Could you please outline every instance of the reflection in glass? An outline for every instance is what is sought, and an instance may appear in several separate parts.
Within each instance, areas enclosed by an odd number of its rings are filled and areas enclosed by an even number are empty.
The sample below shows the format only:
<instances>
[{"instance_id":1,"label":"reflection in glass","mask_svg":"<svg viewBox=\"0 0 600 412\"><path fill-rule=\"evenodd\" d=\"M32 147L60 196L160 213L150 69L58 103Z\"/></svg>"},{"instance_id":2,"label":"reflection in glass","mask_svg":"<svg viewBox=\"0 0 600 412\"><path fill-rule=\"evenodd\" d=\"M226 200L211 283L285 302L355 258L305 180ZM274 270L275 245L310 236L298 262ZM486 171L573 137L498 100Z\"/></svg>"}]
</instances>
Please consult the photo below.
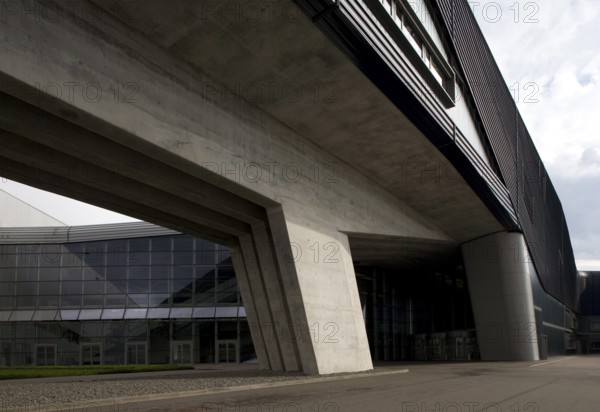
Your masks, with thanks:
<instances>
[{"instance_id":1,"label":"reflection in glass","mask_svg":"<svg viewBox=\"0 0 600 412\"><path fill-rule=\"evenodd\" d=\"M196 268L195 292L207 292L214 291L216 279L215 278L216 273L214 266L201 266Z\"/></svg>"},{"instance_id":2,"label":"reflection in glass","mask_svg":"<svg viewBox=\"0 0 600 412\"><path fill-rule=\"evenodd\" d=\"M83 272L83 277L84 281L93 280L104 280L105 276L104 273L104 267L84 267Z\"/></svg>"},{"instance_id":3,"label":"reflection in glass","mask_svg":"<svg viewBox=\"0 0 600 412\"><path fill-rule=\"evenodd\" d=\"M193 295L190 293L175 293L172 297L172 301L174 306L192 306L193 304Z\"/></svg>"},{"instance_id":4,"label":"reflection in glass","mask_svg":"<svg viewBox=\"0 0 600 412\"><path fill-rule=\"evenodd\" d=\"M123 280L121 281L107 281L106 284L106 293L109 294L116 294L120 293L125 294L127 290L127 282Z\"/></svg>"},{"instance_id":5,"label":"reflection in glass","mask_svg":"<svg viewBox=\"0 0 600 412\"><path fill-rule=\"evenodd\" d=\"M129 298L128 307L148 307L148 294L129 294L128 297Z\"/></svg>"},{"instance_id":6,"label":"reflection in glass","mask_svg":"<svg viewBox=\"0 0 600 412\"><path fill-rule=\"evenodd\" d=\"M129 280L128 287L128 292L129 294L133 294L148 293L149 291L148 285L149 281L147 280Z\"/></svg>"},{"instance_id":7,"label":"reflection in glass","mask_svg":"<svg viewBox=\"0 0 600 412\"><path fill-rule=\"evenodd\" d=\"M81 280L82 278L82 269L80 268L74 268L68 267L70 268L63 268L61 271L61 276L63 281L70 281Z\"/></svg>"},{"instance_id":8,"label":"reflection in glass","mask_svg":"<svg viewBox=\"0 0 600 412\"><path fill-rule=\"evenodd\" d=\"M190 277L189 279L173 279L172 283L173 285L173 292L176 293L187 293L191 294L193 289L193 281Z\"/></svg>"},{"instance_id":9,"label":"reflection in glass","mask_svg":"<svg viewBox=\"0 0 600 412\"><path fill-rule=\"evenodd\" d=\"M91 294L100 295L104 294L104 281L102 280L96 280L92 281L84 281L83 284L83 293L86 294Z\"/></svg>"},{"instance_id":10,"label":"reflection in glass","mask_svg":"<svg viewBox=\"0 0 600 412\"><path fill-rule=\"evenodd\" d=\"M149 307L170 307L172 303L170 297L171 299L171 294L150 294L149 297Z\"/></svg>"},{"instance_id":11,"label":"reflection in glass","mask_svg":"<svg viewBox=\"0 0 600 412\"><path fill-rule=\"evenodd\" d=\"M126 329L126 336L131 338L133 337L139 339L145 339L148 334L148 322L144 321L128 321Z\"/></svg>"},{"instance_id":12,"label":"reflection in glass","mask_svg":"<svg viewBox=\"0 0 600 412\"><path fill-rule=\"evenodd\" d=\"M126 280L127 278L127 267L125 266L114 266L110 267L106 267L106 279L112 281L119 281Z\"/></svg>"},{"instance_id":13,"label":"reflection in glass","mask_svg":"<svg viewBox=\"0 0 600 412\"><path fill-rule=\"evenodd\" d=\"M150 292L153 293L169 293L169 281L160 279L158 280L152 280L150 283Z\"/></svg>"}]
</instances>

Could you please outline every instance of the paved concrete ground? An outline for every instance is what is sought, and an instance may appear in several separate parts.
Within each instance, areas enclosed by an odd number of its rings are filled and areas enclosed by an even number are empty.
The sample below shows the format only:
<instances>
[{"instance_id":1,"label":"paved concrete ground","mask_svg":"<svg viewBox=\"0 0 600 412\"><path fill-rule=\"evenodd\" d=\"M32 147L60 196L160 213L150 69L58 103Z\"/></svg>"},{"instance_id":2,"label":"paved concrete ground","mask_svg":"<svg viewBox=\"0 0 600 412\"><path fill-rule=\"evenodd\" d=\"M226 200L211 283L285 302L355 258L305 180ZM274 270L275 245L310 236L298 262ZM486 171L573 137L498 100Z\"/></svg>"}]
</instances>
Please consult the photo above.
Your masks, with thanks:
<instances>
[{"instance_id":1,"label":"paved concrete ground","mask_svg":"<svg viewBox=\"0 0 600 412\"><path fill-rule=\"evenodd\" d=\"M294 412L299 411L322 412L355 411L452 412L488 412L507 411L512 412L597 411L600 407L600 357L587 356L554 358L542 362L412 363L394 364L393 367L404 366L410 369L409 373L316 383L189 397L108 406L92 409L96 411L151 411L160 412L173 411L194 412L198 411L225 412Z\"/></svg>"},{"instance_id":2,"label":"paved concrete ground","mask_svg":"<svg viewBox=\"0 0 600 412\"><path fill-rule=\"evenodd\" d=\"M298 372L278 372L266 370L258 370L258 365L222 364L204 364L196 366L194 370L132 373L10 380L0 381L0 412L7 412L72 410L77 408L85 410L112 410L116 404L130 403L137 409L136 403L150 400L167 399L175 397L217 393L295 384L299 382L322 382L333 379L350 379L366 375L406 373L407 369L401 369L389 365L365 372L340 374L324 376L308 376Z\"/></svg>"},{"instance_id":3,"label":"paved concrete ground","mask_svg":"<svg viewBox=\"0 0 600 412\"><path fill-rule=\"evenodd\" d=\"M287 386L238 391L231 391L209 395L185 396L181 393L173 398L161 399L161 395L145 400L121 404L119 400L101 403L91 402L80 409L68 408L63 410L76 411L144 411L165 412L169 411L196 412L295 412L299 411L322 412L355 411L450 412L492 412L503 411L514 412L597 411L600 407L600 357L591 356L553 358L547 361L536 362L404 363L387 364L391 371L404 367L409 369L410 373L359 377L352 379L316 382L273 382ZM55 407L19 409L25 411L62 410ZM224 374L250 369L243 366L225 370ZM141 377L133 377L120 381L123 385L138 381ZM207 365L207 371L218 371L218 367Z\"/></svg>"}]
</instances>

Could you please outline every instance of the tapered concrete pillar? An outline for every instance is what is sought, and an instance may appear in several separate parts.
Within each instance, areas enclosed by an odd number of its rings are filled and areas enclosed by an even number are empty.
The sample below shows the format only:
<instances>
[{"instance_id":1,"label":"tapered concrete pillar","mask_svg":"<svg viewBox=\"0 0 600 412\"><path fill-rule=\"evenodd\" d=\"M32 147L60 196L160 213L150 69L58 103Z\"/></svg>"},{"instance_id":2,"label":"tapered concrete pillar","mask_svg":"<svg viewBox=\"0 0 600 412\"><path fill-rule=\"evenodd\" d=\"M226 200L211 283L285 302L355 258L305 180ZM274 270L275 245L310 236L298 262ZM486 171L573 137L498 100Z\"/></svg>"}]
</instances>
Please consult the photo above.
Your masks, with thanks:
<instances>
[{"instance_id":1,"label":"tapered concrete pillar","mask_svg":"<svg viewBox=\"0 0 600 412\"><path fill-rule=\"evenodd\" d=\"M296 335L296 341L304 372L324 374L341 372L360 371L372 369L372 364L353 265L347 236L316 217L291 213L281 208L269 209L269 219L278 263L281 269L283 289Z\"/></svg>"},{"instance_id":2,"label":"tapered concrete pillar","mask_svg":"<svg viewBox=\"0 0 600 412\"><path fill-rule=\"evenodd\" d=\"M276 207L269 211L269 227L258 225L254 226L251 236L240 238L240 246L235 254L234 263L241 271L240 289L248 317L252 335L261 367L277 370L302 371L308 374L325 374L368 370L373 368L347 236L331 227L284 213L283 207Z\"/></svg>"},{"instance_id":3,"label":"tapered concrete pillar","mask_svg":"<svg viewBox=\"0 0 600 412\"><path fill-rule=\"evenodd\" d=\"M534 307L527 258L526 247L522 233L498 233L464 244L462 249L478 339L482 360L512 360L533 361L539 359Z\"/></svg>"}]
</instances>

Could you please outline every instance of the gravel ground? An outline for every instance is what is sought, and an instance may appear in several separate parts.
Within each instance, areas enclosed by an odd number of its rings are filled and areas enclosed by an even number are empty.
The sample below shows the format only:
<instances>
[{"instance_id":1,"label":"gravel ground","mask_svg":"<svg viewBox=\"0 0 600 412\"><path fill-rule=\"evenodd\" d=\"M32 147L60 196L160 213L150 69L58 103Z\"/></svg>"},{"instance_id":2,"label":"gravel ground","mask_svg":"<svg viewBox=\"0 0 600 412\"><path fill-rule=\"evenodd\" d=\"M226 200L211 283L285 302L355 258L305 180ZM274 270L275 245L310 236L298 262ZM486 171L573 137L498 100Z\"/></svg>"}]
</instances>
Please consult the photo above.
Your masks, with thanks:
<instances>
[{"instance_id":1,"label":"gravel ground","mask_svg":"<svg viewBox=\"0 0 600 412\"><path fill-rule=\"evenodd\" d=\"M256 384L272 383L286 381L311 379L311 377L296 373L287 373L253 370L242 370L238 371L188 371L184 373L172 374L168 372L160 372L153 376L146 374L142 377L138 377L122 375L107 377L82 377L72 378L68 381L58 379L54 381L48 379L12 381L0 383L0 411L17 408L24 411L53 410L51 405L66 404L73 402L85 402L102 399L111 399L134 396L238 386ZM383 369L377 368L373 372L381 371Z\"/></svg>"}]
</instances>

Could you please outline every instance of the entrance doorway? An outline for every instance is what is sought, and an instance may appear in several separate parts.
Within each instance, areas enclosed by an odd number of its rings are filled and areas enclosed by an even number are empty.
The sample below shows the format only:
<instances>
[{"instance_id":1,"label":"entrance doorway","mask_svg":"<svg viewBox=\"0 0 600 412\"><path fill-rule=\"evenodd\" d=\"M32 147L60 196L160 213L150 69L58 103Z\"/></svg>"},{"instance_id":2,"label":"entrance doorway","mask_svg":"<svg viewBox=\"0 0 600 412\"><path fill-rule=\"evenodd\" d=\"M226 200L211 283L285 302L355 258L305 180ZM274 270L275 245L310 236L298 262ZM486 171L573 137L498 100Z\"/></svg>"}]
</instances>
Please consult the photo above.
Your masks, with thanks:
<instances>
[{"instance_id":1,"label":"entrance doorway","mask_svg":"<svg viewBox=\"0 0 600 412\"><path fill-rule=\"evenodd\" d=\"M56 365L56 344L46 344L44 345L36 345L36 351L35 364L39 366L47 366Z\"/></svg>"},{"instance_id":2,"label":"entrance doorway","mask_svg":"<svg viewBox=\"0 0 600 412\"><path fill-rule=\"evenodd\" d=\"M176 341L172 343L172 364L193 364L192 342L190 341Z\"/></svg>"},{"instance_id":3,"label":"entrance doorway","mask_svg":"<svg viewBox=\"0 0 600 412\"><path fill-rule=\"evenodd\" d=\"M217 356L216 363L232 363L239 362L238 355L238 342L235 340L221 340L217 342Z\"/></svg>"},{"instance_id":4,"label":"entrance doorway","mask_svg":"<svg viewBox=\"0 0 600 412\"><path fill-rule=\"evenodd\" d=\"M80 361L81 365L102 365L102 348L101 344L89 343L91 344L81 344L81 359Z\"/></svg>"},{"instance_id":5,"label":"entrance doorway","mask_svg":"<svg viewBox=\"0 0 600 412\"><path fill-rule=\"evenodd\" d=\"M137 343L127 343L127 355L126 364L147 364L147 345L145 342Z\"/></svg>"}]
</instances>

